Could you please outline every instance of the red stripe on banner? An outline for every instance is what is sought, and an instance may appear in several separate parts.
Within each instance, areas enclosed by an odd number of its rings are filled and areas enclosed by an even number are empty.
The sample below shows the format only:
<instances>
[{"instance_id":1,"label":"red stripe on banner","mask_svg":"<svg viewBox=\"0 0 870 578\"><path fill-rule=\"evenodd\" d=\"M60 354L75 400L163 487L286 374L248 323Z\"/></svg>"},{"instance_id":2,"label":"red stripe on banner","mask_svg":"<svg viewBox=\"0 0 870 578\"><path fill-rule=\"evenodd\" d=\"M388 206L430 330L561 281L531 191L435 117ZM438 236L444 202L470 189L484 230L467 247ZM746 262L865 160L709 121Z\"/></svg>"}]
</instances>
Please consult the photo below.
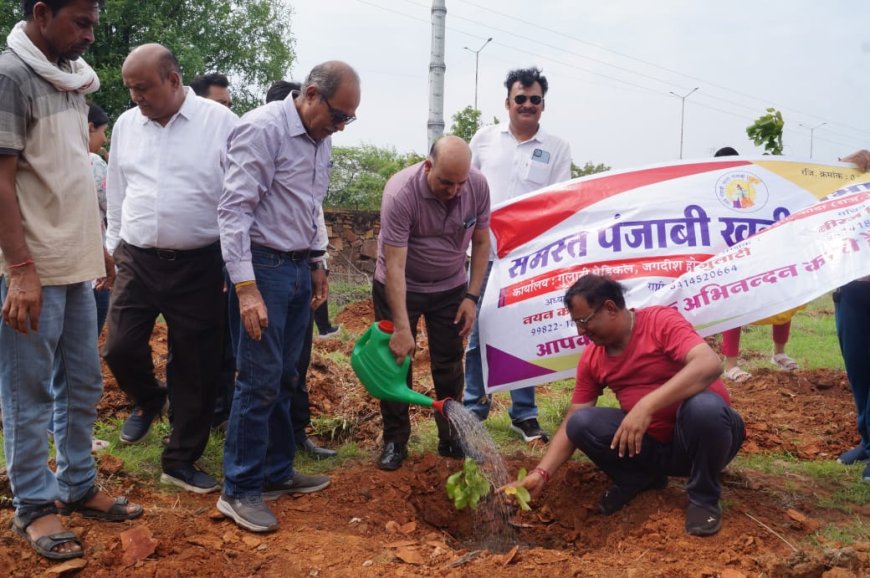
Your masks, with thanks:
<instances>
[{"instance_id":1,"label":"red stripe on banner","mask_svg":"<svg viewBox=\"0 0 870 578\"><path fill-rule=\"evenodd\" d=\"M603 275L618 281L620 280L647 277L658 277L677 278L696 266L711 258L711 254L696 254L672 255L658 257L625 259L579 264L549 272L524 280L501 289L498 300L498 307L504 307L549 293L568 288L578 279L587 274Z\"/></svg>"},{"instance_id":2,"label":"red stripe on banner","mask_svg":"<svg viewBox=\"0 0 870 578\"><path fill-rule=\"evenodd\" d=\"M657 183L702 173L754 164L748 161L708 162L651 168L597 178L571 184L566 188L554 190L519 201L493 212L490 225L497 242L497 253L500 258L594 203L629 190Z\"/></svg>"}]
</instances>

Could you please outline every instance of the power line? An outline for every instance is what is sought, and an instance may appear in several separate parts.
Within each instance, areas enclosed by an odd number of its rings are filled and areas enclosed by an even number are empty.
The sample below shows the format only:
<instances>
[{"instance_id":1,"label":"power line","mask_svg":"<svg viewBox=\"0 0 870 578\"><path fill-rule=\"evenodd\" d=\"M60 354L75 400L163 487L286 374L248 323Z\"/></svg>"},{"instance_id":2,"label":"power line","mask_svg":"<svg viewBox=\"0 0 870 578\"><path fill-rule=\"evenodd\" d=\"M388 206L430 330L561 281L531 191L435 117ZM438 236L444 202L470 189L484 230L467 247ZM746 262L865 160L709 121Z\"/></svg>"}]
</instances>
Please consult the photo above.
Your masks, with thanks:
<instances>
[{"instance_id":1,"label":"power line","mask_svg":"<svg viewBox=\"0 0 870 578\"><path fill-rule=\"evenodd\" d=\"M599 45L523 19L466 0L464 4L501 16L564 38L583 44L674 74L691 79L736 95L769 105L769 101L762 98L685 73ZM455 18L533 43L591 61L660 83L673 87L675 83L661 78L560 47L501 28L460 15L451 14ZM707 95L732 105L753 110L758 110L753 107L726 98L713 95ZM793 112L806 117L821 119L818 115L801 111L792 107L778 105L783 110ZM870 136L870 130L859 129L833 121L828 121L828 123L853 131L864 133ZM413 0L403 0L408 4L424 7L428 7ZM679 89L686 90L685 86Z\"/></svg>"}]
</instances>

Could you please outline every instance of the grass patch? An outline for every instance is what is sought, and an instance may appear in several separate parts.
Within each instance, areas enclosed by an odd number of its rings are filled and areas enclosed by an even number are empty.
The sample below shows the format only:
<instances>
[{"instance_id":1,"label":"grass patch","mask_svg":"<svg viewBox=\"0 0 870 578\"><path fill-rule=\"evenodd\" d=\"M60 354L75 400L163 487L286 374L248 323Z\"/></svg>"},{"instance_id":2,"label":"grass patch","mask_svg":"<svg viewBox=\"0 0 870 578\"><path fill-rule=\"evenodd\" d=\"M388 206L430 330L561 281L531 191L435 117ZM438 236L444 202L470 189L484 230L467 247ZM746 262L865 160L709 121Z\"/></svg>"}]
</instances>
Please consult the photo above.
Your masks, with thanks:
<instances>
[{"instance_id":1,"label":"grass patch","mask_svg":"<svg viewBox=\"0 0 870 578\"><path fill-rule=\"evenodd\" d=\"M830 525L817 532L813 537L812 542L819 547L826 547L832 544L841 545L852 545L859 542L865 544L870 542L870 526L861 515L857 515L852 518L850 523L843 525Z\"/></svg>"},{"instance_id":2,"label":"grass patch","mask_svg":"<svg viewBox=\"0 0 870 578\"><path fill-rule=\"evenodd\" d=\"M825 368L843 370L844 366L835 330L833 302L829 293L809 303L805 309L793 316L789 342L784 349L803 369L814 369ZM744 327L741 333L741 343L740 366L751 372L754 368L774 368L769 359L773 356L772 326L768 325L760 326L750 325Z\"/></svg>"}]
</instances>

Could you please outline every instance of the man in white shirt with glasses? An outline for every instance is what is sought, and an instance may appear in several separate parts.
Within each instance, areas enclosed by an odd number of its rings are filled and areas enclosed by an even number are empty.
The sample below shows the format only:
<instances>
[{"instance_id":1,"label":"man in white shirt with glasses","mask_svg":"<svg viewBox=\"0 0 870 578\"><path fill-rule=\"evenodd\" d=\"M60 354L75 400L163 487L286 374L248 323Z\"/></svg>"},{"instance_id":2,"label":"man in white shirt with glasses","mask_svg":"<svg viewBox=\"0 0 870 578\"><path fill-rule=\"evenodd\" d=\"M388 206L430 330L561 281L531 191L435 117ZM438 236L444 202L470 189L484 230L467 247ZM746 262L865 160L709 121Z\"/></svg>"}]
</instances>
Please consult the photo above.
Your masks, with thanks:
<instances>
[{"instance_id":1,"label":"man in white shirt with glasses","mask_svg":"<svg viewBox=\"0 0 870 578\"><path fill-rule=\"evenodd\" d=\"M548 88L548 81L538 68L510 70L505 81L507 92L505 107L509 114L509 123L492 125L480 129L471 140L472 165L483 173L489 183L492 207L510 199L571 178L571 152L567 142L541 130L540 119L545 107L545 98ZM466 351L466 387L464 397L464 405L483 421L487 418L491 405L491 397L485 393L477 321L475 321ZM512 404L509 409L513 429L528 443L538 439L548 440L547 433L539 426L534 386L511 391ZM481 290L481 299L485 290L496 248L492 244L489 263Z\"/></svg>"}]
</instances>

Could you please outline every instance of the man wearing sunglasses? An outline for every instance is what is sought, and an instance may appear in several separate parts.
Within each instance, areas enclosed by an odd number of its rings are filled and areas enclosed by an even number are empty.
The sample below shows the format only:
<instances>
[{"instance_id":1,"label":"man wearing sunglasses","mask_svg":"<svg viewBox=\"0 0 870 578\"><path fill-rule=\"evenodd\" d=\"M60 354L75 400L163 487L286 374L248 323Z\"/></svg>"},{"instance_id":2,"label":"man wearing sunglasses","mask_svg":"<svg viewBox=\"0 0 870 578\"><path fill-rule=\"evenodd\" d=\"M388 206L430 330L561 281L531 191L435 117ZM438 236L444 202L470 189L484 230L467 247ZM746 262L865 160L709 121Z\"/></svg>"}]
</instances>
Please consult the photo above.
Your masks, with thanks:
<instances>
[{"instance_id":1,"label":"man wearing sunglasses","mask_svg":"<svg viewBox=\"0 0 870 578\"><path fill-rule=\"evenodd\" d=\"M311 311L327 299L328 289L318 232L322 203L328 187L331 162L331 135L353 121L360 99L359 75L345 62L329 61L313 68L300 91L294 91L286 99L273 101L246 114L228 138L224 187L218 211L222 249L230 282L230 324L238 371L227 432L224 459L225 487L216 507L240 526L255 533L276 530L279 522L263 501L284 494L317 492L330 484L328 476L306 475L294 470L295 449L291 412L293 389L298 385L297 367Z\"/></svg>"},{"instance_id":2,"label":"man wearing sunglasses","mask_svg":"<svg viewBox=\"0 0 870 578\"><path fill-rule=\"evenodd\" d=\"M570 179L571 156L569 143L541 130L540 119L544 110L548 81L538 68L511 70L505 82L507 93L505 105L509 115L509 123L483 127L473 138L470 144L473 156L472 164L482 172L489 183L492 206L529 192ZM465 406L483 421L487 418L491 405L491 398L485 393L477 322L475 322L466 351L466 377ZM534 386L511 391L512 404L509 410L513 429L521 435L526 442L542 439L547 442L548 437L537 421L538 411L535 401ZM495 251L492 246L481 293L485 290Z\"/></svg>"}]
</instances>

